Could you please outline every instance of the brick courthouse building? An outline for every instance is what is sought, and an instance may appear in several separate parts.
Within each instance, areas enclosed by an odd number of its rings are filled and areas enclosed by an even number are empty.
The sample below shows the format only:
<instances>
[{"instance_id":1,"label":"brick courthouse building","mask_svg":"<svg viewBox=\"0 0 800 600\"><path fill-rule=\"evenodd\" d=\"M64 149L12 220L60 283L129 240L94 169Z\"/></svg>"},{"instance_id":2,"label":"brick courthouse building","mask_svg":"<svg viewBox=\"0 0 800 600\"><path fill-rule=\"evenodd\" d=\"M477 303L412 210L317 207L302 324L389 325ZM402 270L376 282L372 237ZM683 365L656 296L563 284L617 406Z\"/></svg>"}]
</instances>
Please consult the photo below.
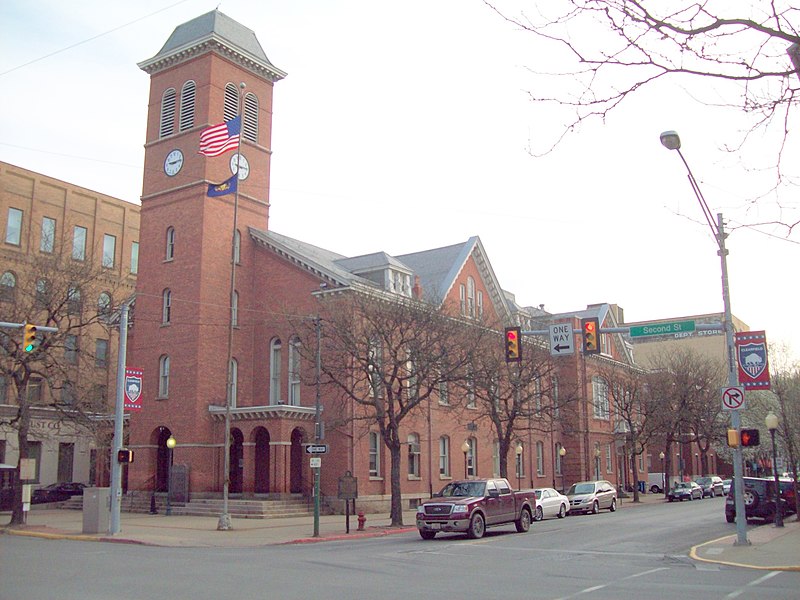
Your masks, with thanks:
<instances>
[{"instance_id":1,"label":"brick courthouse building","mask_svg":"<svg viewBox=\"0 0 800 600\"><path fill-rule=\"evenodd\" d=\"M460 306L464 315L484 315L493 322L512 324L526 314L502 291L479 239L403 256L380 253L348 258L274 232L268 228L273 88L286 74L270 62L252 31L215 10L177 27L158 54L139 65L151 78L141 210L140 255L134 329L127 364L144 370L143 410L130 414L128 444L137 454L128 474L128 490L164 492L167 487L167 463L186 466L190 497L220 497L225 479L224 439L228 368L234 376L231 390L230 497L310 496L313 479L305 446L314 442L315 387L307 380L315 365L302 357L286 313L316 315L318 295L370 289L407 298L438 289L438 301ZM450 479L465 474L487 476L496 473L498 460L494 435L487 423L459 424L444 402L433 401L431 410L404 425L403 506L411 506ZM518 475L522 486L564 485L593 476L590 447L611 447L615 437L607 413L602 427L590 428L588 420L568 444L558 431L527 435L525 453L508 477ZM359 502L384 507L389 504L389 458L376 431L330 428L325 439L331 450L323 459L321 490L325 504L336 507L337 479L348 470L359 479ZM235 195L207 198L207 186L233 176L235 151L211 158L198 153L200 135L205 128L236 116L242 91L242 132L240 150L247 163L240 173L235 235L233 227ZM563 442L567 447L565 472L555 479L562 460L553 453ZM234 307L231 303L232 237L236 263ZM587 372L574 366L585 358L566 359L570 373ZM617 336L609 342L607 359L616 354ZM165 445L170 435L178 441L172 454ZM229 330L232 336L231 362L226 351ZM331 402L323 388L322 403Z\"/></svg>"}]
</instances>

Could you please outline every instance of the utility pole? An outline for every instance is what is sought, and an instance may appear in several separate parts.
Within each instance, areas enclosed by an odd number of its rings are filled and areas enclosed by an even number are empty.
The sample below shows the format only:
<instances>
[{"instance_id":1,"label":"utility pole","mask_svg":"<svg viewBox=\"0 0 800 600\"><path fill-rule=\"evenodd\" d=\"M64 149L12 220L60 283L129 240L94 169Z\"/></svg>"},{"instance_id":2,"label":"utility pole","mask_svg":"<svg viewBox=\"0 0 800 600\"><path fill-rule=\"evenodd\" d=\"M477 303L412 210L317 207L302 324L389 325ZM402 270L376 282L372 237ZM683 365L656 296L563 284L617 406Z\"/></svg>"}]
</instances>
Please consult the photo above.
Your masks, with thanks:
<instances>
[{"instance_id":1,"label":"utility pole","mask_svg":"<svg viewBox=\"0 0 800 600\"><path fill-rule=\"evenodd\" d=\"M319 444L323 441L324 437L321 420L321 356L322 324L319 316L314 319L315 325L317 346L316 351L316 368L315 381L316 387L315 410L315 443ZM320 476L321 466L314 467L314 510L313 537L319 537L320 505Z\"/></svg>"},{"instance_id":2,"label":"utility pole","mask_svg":"<svg viewBox=\"0 0 800 600\"><path fill-rule=\"evenodd\" d=\"M120 520L122 487L121 483L122 467L117 456L123 445L124 394L125 378L126 355L129 303L125 301L121 306L119 330L119 342L117 368L114 427L113 445L111 457L111 512L109 526L109 534L114 535L120 532Z\"/></svg>"}]
</instances>

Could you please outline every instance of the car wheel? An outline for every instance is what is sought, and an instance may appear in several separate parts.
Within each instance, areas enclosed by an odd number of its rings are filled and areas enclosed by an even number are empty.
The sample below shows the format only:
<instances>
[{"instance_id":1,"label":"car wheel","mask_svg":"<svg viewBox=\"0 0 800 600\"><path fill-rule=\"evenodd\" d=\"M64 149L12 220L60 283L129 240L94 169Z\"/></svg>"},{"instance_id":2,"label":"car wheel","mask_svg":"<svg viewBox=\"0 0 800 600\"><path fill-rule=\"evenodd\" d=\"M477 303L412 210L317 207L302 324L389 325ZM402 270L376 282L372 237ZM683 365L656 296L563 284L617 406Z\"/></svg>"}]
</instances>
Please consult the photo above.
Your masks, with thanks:
<instances>
[{"instance_id":1,"label":"car wheel","mask_svg":"<svg viewBox=\"0 0 800 600\"><path fill-rule=\"evenodd\" d=\"M542 521L543 517L543 511L541 507L542 506L537 506L534 515L533 520L539 522L537 521Z\"/></svg>"},{"instance_id":2,"label":"car wheel","mask_svg":"<svg viewBox=\"0 0 800 600\"><path fill-rule=\"evenodd\" d=\"M755 508L758 504L758 495L750 490L745 490L743 495L744 503L746 507L751 509Z\"/></svg>"},{"instance_id":3,"label":"car wheel","mask_svg":"<svg viewBox=\"0 0 800 600\"><path fill-rule=\"evenodd\" d=\"M617 502L615 497L614 500L613 498L609 507L610 512L615 512L617 507L616 504Z\"/></svg>"},{"instance_id":4,"label":"car wheel","mask_svg":"<svg viewBox=\"0 0 800 600\"><path fill-rule=\"evenodd\" d=\"M661 491L659 487L655 485L652 485L650 489L650 492L653 494L660 493Z\"/></svg>"},{"instance_id":5,"label":"car wheel","mask_svg":"<svg viewBox=\"0 0 800 600\"><path fill-rule=\"evenodd\" d=\"M565 504L561 504L560 509L558 513L558 518L565 518L566 514L567 514L566 510L566 506Z\"/></svg>"},{"instance_id":6,"label":"car wheel","mask_svg":"<svg viewBox=\"0 0 800 600\"><path fill-rule=\"evenodd\" d=\"M592 506L591 512L593 513L591 514L598 514L599 512L599 503L595 500Z\"/></svg>"},{"instance_id":7,"label":"car wheel","mask_svg":"<svg viewBox=\"0 0 800 600\"><path fill-rule=\"evenodd\" d=\"M531 516L530 511L525 507L521 512L520 516L515 522L516 531L519 533L524 533L529 531L531 522Z\"/></svg>"},{"instance_id":8,"label":"car wheel","mask_svg":"<svg viewBox=\"0 0 800 600\"><path fill-rule=\"evenodd\" d=\"M419 530L420 537L424 540L430 540L434 539L436 535L436 531L424 530Z\"/></svg>"},{"instance_id":9,"label":"car wheel","mask_svg":"<svg viewBox=\"0 0 800 600\"><path fill-rule=\"evenodd\" d=\"M484 536L485 530L485 523L484 518L481 513L476 513L472 518L470 522L468 532L468 536L472 539L478 539Z\"/></svg>"}]
</instances>

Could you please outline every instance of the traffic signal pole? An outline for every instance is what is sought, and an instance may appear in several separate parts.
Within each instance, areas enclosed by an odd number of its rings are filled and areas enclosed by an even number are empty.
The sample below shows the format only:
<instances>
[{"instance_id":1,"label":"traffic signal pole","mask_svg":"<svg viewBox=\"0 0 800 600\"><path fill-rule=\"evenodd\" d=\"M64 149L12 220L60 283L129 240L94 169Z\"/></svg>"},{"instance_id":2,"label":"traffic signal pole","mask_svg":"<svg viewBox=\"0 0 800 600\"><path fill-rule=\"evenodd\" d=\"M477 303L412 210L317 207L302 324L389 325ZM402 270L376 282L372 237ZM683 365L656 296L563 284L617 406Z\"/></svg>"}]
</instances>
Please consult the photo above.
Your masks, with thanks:
<instances>
[{"instance_id":1,"label":"traffic signal pole","mask_svg":"<svg viewBox=\"0 0 800 600\"><path fill-rule=\"evenodd\" d=\"M126 301L121 307L119 331L119 341L116 386L114 427L111 472L111 488L109 534L114 535L120 532L120 520L122 487L121 483L122 465L119 460L119 453L123 445L124 393L128 319L129 306Z\"/></svg>"}]
</instances>

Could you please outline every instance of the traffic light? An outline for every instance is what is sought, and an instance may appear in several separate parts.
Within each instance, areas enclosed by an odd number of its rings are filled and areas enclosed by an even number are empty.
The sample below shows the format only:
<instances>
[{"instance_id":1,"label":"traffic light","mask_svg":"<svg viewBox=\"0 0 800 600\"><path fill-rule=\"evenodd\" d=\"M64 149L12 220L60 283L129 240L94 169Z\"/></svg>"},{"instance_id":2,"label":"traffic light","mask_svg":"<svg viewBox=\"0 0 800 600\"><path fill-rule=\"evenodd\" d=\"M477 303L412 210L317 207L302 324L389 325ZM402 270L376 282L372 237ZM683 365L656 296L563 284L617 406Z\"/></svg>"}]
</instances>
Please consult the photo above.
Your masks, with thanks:
<instances>
[{"instance_id":1,"label":"traffic light","mask_svg":"<svg viewBox=\"0 0 800 600\"><path fill-rule=\"evenodd\" d=\"M33 352L36 346L37 340L37 327L34 325L29 323L25 323L24 327L23 346L24 351L27 353Z\"/></svg>"},{"instance_id":2,"label":"traffic light","mask_svg":"<svg viewBox=\"0 0 800 600\"><path fill-rule=\"evenodd\" d=\"M599 337L599 322L597 318L587 318L581 320L581 324L583 344L583 353L587 355L590 354L596 354L600 352L598 335Z\"/></svg>"},{"instance_id":3,"label":"traffic light","mask_svg":"<svg viewBox=\"0 0 800 600\"><path fill-rule=\"evenodd\" d=\"M758 429L741 429L740 439L742 447L752 447L760 445L760 435Z\"/></svg>"},{"instance_id":4,"label":"traffic light","mask_svg":"<svg viewBox=\"0 0 800 600\"><path fill-rule=\"evenodd\" d=\"M134 462L134 455L133 450L123 448L119 450L118 449L117 458L118 463L123 464L129 464Z\"/></svg>"},{"instance_id":5,"label":"traffic light","mask_svg":"<svg viewBox=\"0 0 800 600\"><path fill-rule=\"evenodd\" d=\"M505 328L505 354L506 362L517 362L521 361L521 331L520 327Z\"/></svg>"},{"instance_id":6,"label":"traffic light","mask_svg":"<svg viewBox=\"0 0 800 600\"><path fill-rule=\"evenodd\" d=\"M739 445L739 440L738 431L735 429L727 429L727 442L729 447L733 448L737 448Z\"/></svg>"}]
</instances>

